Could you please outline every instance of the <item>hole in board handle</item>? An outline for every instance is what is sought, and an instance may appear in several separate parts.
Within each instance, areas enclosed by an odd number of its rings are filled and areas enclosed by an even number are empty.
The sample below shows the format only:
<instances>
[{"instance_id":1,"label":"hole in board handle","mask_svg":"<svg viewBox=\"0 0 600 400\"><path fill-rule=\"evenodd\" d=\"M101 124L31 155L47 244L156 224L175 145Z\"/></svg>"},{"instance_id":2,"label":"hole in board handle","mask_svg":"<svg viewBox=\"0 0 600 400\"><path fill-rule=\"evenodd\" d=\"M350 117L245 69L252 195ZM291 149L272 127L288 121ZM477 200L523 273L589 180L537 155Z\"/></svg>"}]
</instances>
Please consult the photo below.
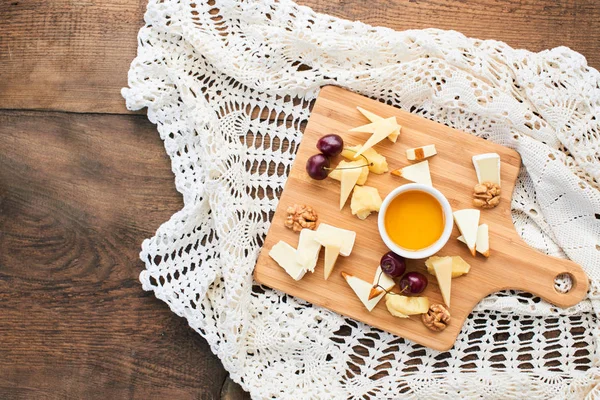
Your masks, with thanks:
<instances>
[{"instance_id":1,"label":"hole in board handle","mask_svg":"<svg viewBox=\"0 0 600 400\"><path fill-rule=\"evenodd\" d=\"M554 279L554 288L558 294L566 294L570 292L574 288L576 283L575 279L573 275L567 272L556 275Z\"/></svg>"}]
</instances>

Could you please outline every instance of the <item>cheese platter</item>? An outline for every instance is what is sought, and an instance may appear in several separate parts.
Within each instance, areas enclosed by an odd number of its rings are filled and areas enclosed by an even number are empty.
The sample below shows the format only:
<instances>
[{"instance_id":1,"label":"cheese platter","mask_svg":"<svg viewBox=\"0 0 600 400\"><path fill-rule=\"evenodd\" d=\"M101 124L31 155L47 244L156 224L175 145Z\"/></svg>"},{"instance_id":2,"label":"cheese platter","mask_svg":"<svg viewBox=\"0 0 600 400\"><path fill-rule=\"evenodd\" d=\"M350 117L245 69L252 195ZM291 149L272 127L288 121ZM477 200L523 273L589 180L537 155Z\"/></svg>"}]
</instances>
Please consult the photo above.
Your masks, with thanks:
<instances>
[{"instance_id":1,"label":"cheese platter","mask_svg":"<svg viewBox=\"0 0 600 400\"><path fill-rule=\"evenodd\" d=\"M518 154L513 150L340 88L329 86L322 89L314 107L255 268L255 279L260 283L437 350L446 350L452 347L465 320L475 305L488 294L505 289L517 289L532 293L560 307L573 306L587 294L588 280L581 267L570 261L547 256L529 247L519 236L512 223L510 203L521 162ZM554 280L560 274L568 274L572 282L571 289L565 293L555 290Z\"/></svg>"}]
</instances>

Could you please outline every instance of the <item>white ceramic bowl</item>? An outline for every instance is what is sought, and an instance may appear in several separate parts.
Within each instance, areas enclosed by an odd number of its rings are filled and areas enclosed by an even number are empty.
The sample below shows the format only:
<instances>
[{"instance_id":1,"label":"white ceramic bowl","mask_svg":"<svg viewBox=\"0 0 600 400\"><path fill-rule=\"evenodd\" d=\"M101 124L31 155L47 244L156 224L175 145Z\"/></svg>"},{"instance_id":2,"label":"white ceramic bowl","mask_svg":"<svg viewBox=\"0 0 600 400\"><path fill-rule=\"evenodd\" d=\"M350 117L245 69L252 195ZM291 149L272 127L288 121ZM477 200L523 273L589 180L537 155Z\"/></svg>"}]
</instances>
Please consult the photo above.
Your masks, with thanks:
<instances>
[{"instance_id":1,"label":"white ceramic bowl","mask_svg":"<svg viewBox=\"0 0 600 400\"><path fill-rule=\"evenodd\" d=\"M427 185L413 183L403 185L395 189L387 195L383 202L378 215L378 228L381 237L388 248L395 253L406 258L413 259L417 259L426 258L435 254L446 244L450 237L453 226L453 218L451 206L445 196L439 190ZM427 193L433 196L441 205L444 217L444 228L442 234L438 240L426 248L419 250L411 250L402 248L392 241L385 229L385 216L388 207L392 200L402 193L415 190Z\"/></svg>"}]
</instances>

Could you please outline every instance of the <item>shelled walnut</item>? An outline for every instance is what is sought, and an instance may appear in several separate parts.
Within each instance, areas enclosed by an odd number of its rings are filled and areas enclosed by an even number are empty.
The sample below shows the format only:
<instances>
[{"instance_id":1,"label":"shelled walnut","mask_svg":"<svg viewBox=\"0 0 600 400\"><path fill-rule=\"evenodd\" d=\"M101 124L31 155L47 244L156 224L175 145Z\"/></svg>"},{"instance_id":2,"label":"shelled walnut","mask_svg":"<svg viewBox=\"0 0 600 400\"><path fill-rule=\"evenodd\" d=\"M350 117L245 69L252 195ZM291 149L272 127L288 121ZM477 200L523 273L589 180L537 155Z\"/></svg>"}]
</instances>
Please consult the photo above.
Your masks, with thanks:
<instances>
[{"instance_id":1,"label":"shelled walnut","mask_svg":"<svg viewBox=\"0 0 600 400\"><path fill-rule=\"evenodd\" d=\"M317 224L318 216L316 212L310 206L294 204L294 205L288 207L286 211L287 213L287 217L285 222L285 226L291 229L296 232L300 232L301 230L305 228L313 230L316 228Z\"/></svg>"},{"instance_id":2,"label":"shelled walnut","mask_svg":"<svg viewBox=\"0 0 600 400\"><path fill-rule=\"evenodd\" d=\"M485 182L475 185L474 189L473 198L473 205L480 208L487 209L494 208L499 204L500 200L501 191L500 186L494 183L490 182Z\"/></svg>"},{"instance_id":3,"label":"shelled walnut","mask_svg":"<svg viewBox=\"0 0 600 400\"><path fill-rule=\"evenodd\" d=\"M433 331L441 331L445 329L448 325L451 319L449 311L441 304L432 304L429 308L428 312L422 315L422 320L424 325L428 328Z\"/></svg>"}]
</instances>

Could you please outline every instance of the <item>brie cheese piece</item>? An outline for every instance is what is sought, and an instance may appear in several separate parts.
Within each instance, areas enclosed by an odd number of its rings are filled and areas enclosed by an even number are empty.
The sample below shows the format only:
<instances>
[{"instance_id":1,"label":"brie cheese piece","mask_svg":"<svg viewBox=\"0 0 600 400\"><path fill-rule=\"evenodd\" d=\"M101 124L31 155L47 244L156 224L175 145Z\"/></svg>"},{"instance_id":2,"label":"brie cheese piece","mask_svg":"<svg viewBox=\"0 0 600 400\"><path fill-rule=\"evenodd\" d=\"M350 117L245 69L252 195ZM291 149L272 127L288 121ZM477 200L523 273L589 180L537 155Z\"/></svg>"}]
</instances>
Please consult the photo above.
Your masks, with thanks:
<instances>
[{"instance_id":1,"label":"brie cheese piece","mask_svg":"<svg viewBox=\"0 0 600 400\"><path fill-rule=\"evenodd\" d=\"M407 159L411 161L420 161L426 158L436 155L437 152L434 144L415 148L411 148L406 150Z\"/></svg>"},{"instance_id":2,"label":"brie cheese piece","mask_svg":"<svg viewBox=\"0 0 600 400\"><path fill-rule=\"evenodd\" d=\"M321 247L321 244L316 240L317 232L307 228L301 230L299 237L299 241L296 253L296 260L306 271L314 272L318 259Z\"/></svg>"},{"instance_id":3,"label":"brie cheese piece","mask_svg":"<svg viewBox=\"0 0 600 400\"><path fill-rule=\"evenodd\" d=\"M487 153L473 156L472 159L476 172L478 181L480 183L487 182L491 182L501 186L500 169L500 156L495 153Z\"/></svg>"},{"instance_id":4,"label":"brie cheese piece","mask_svg":"<svg viewBox=\"0 0 600 400\"><path fill-rule=\"evenodd\" d=\"M396 117L390 117L392 118L383 119L373 123L350 129L351 132L359 132L372 133L368 140L361 147L354 156L356 160L361 154L375 145L384 139L399 126L396 121Z\"/></svg>"},{"instance_id":5,"label":"brie cheese piece","mask_svg":"<svg viewBox=\"0 0 600 400\"><path fill-rule=\"evenodd\" d=\"M490 253L489 244L489 228L487 224L483 224L478 227L476 243L476 251L485 256L485 257L489 257ZM456 239L464 243L466 243L463 236L460 236Z\"/></svg>"},{"instance_id":6,"label":"brie cheese piece","mask_svg":"<svg viewBox=\"0 0 600 400\"><path fill-rule=\"evenodd\" d=\"M468 247L472 255L475 256L478 227L479 226L480 210L474 209L464 209L453 212L454 220Z\"/></svg>"},{"instance_id":7,"label":"brie cheese piece","mask_svg":"<svg viewBox=\"0 0 600 400\"><path fill-rule=\"evenodd\" d=\"M357 110L371 122L376 122L384 118L377 115L369 111L357 106ZM388 139L393 142L395 143L400 133L400 126L393 131L393 132L388 135Z\"/></svg>"},{"instance_id":8,"label":"brie cheese piece","mask_svg":"<svg viewBox=\"0 0 600 400\"><path fill-rule=\"evenodd\" d=\"M344 256L348 256L351 254L356 236L356 232L332 226L324 223L320 223L316 231L317 233L316 240L323 246L340 244L340 255Z\"/></svg>"},{"instance_id":9,"label":"brie cheese piece","mask_svg":"<svg viewBox=\"0 0 600 400\"><path fill-rule=\"evenodd\" d=\"M379 265L375 273L371 290L367 299L371 300L375 298L379 298L379 300L389 291L395 286L395 281L390 277L382 271Z\"/></svg>"},{"instance_id":10,"label":"brie cheese piece","mask_svg":"<svg viewBox=\"0 0 600 400\"><path fill-rule=\"evenodd\" d=\"M452 270L452 258L448 257L443 257L438 260L433 261L433 266L440 290L445 304L450 307L451 288Z\"/></svg>"},{"instance_id":11,"label":"brie cheese piece","mask_svg":"<svg viewBox=\"0 0 600 400\"><path fill-rule=\"evenodd\" d=\"M414 164L390 172L392 175L399 176L416 183L419 183L427 185L432 186L431 176L429 168L429 165L427 160Z\"/></svg>"},{"instance_id":12,"label":"brie cheese piece","mask_svg":"<svg viewBox=\"0 0 600 400\"><path fill-rule=\"evenodd\" d=\"M279 241L270 249L269 256L272 258L296 281L301 279L305 275L306 271L296 260L296 250L284 241Z\"/></svg>"},{"instance_id":13,"label":"brie cheese piece","mask_svg":"<svg viewBox=\"0 0 600 400\"><path fill-rule=\"evenodd\" d=\"M351 169L346 169L342 170L341 177L340 200L339 206L340 210L343 209L346 202L361 175L363 168L353 168Z\"/></svg>"},{"instance_id":14,"label":"brie cheese piece","mask_svg":"<svg viewBox=\"0 0 600 400\"><path fill-rule=\"evenodd\" d=\"M325 246L324 267L324 279L327 280L332 272L339 255L341 246L340 244L330 244Z\"/></svg>"},{"instance_id":15,"label":"brie cheese piece","mask_svg":"<svg viewBox=\"0 0 600 400\"><path fill-rule=\"evenodd\" d=\"M369 294L373 285L355 276L342 272L342 276L344 277L346 281L369 312L371 312L381 299L383 295L377 297L369 300Z\"/></svg>"}]
</instances>

